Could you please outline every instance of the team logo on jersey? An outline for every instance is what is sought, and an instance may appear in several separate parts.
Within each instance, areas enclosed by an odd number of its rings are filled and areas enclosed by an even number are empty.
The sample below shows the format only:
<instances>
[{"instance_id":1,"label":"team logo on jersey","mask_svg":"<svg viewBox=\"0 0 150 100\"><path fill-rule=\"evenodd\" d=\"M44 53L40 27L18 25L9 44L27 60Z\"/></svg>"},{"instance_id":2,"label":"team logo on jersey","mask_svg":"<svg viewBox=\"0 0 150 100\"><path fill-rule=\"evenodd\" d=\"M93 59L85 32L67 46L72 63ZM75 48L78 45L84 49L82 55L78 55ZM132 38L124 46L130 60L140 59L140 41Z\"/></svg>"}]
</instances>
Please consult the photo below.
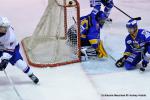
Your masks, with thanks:
<instances>
[{"instance_id":1,"label":"team logo on jersey","mask_svg":"<svg viewBox=\"0 0 150 100\"><path fill-rule=\"evenodd\" d=\"M138 48L136 49L140 48L140 44L136 41L133 41L133 44L134 48Z\"/></svg>"},{"instance_id":2,"label":"team logo on jersey","mask_svg":"<svg viewBox=\"0 0 150 100\"><path fill-rule=\"evenodd\" d=\"M127 44L131 44L132 42L133 41L129 40L128 39Z\"/></svg>"},{"instance_id":3,"label":"team logo on jersey","mask_svg":"<svg viewBox=\"0 0 150 100\"><path fill-rule=\"evenodd\" d=\"M141 44L140 42L140 46L144 46L145 44L143 41Z\"/></svg>"}]
</instances>

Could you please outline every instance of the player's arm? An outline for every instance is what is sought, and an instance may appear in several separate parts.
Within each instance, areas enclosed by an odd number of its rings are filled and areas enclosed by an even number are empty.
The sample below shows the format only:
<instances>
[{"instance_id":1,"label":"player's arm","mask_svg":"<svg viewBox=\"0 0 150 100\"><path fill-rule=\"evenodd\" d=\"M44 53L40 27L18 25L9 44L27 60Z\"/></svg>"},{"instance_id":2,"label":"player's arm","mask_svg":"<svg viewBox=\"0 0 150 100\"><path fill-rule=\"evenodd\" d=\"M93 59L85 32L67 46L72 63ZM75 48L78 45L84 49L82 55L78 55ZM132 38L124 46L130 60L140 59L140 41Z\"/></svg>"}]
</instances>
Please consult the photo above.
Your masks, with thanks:
<instances>
[{"instance_id":1,"label":"player's arm","mask_svg":"<svg viewBox=\"0 0 150 100\"><path fill-rule=\"evenodd\" d=\"M80 28L81 40L86 40L89 28L90 28L89 25L89 18L88 20L89 15L85 16L84 16L80 18L81 22L80 20Z\"/></svg>"},{"instance_id":2,"label":"player's arm","mask_svg":"<svg viewBox=\"0 0 150 100\"><path fill-rule=\"evenodd\" d=\"M89 41L91 45L96 51L97 55L99 58L106 57L108 56L106 51L103 46L103 42L98 38L93 36L94 37L90 37Z\"/></svg>"},{"instance_id":3,"label":"player's arm","mask_svg":"<svg viewBox=\"0 0 150 100\"><path fill-rule=\"evenodd\" d=\"M145 51L143 57L142 66L143 68L147 67L148 64L150 59L150 32L146 30L144 30L143 29L142 34L144 34L146 39L145 47Z\"/></svg>"},{"instance_id":4,"label":"player's arm","mask_svg":"<svg viewBox=\"0 0 150 100\"><path fill-rule=\"evenodd\" d=\"M90 7L96 7L97 6L98 7L99 6L100 8L101 4L101 0L90 0ZM99 10L100 10L100 9L99 8Z\"/></svg>"},{"instance_id":5,"label":"player's arm","mask_svg":"<svg viewBox=\"0 0 150 100\"><path fill-rule=\"evenodd\" d=\"M125 51L123 55L124 56L120 58L115 64L118 68L125 66L124 65L125 60L129 57L127 56L130 56L132 51L131 48L127 42L131 42L126 39L125 42L126 47Z\"/></svg>"},{"instance_id":6,"label":"player's arm","mask_svg":"<svg viewBox=\"0 0 150 100\"><path fill-rule=\"evenodd\" d=\"M86 36L81 36L85 34L86 34L89 27L88 28L89 24L88 26L88 20L86 18L82 18L81 20L80 29L81 37L84 38Z\"/></svg>"},{"instance_id":7,"label":"player's arm","mask_svg":"<svg viewBox=\"0 0 150 100\"><path fill-rule=\"evenodd\" d=\"M150 31L144 30L142 31L142 35L143 33L146 39L146 45L145 45L149 54L150 54Z\"/></svg>"},{"instance_id":8,"label":"player's arm","mask_svg":"<svg viewBox=\"0 0 150 100\"><path fill-rule=\"evenodd\" d=\"M10 44L5 44L5 49L2 54L0 66L0 70L4 70L6 68L9 61L12 57L14 53L14 49L15 49L13 45L13 42L8 43ZM8 47L8 45L9 45L9 46ZM7 47L7 48L6 49L6 47Z\"/></svg>"},{"instance_id":9,"label":"player's arm","mask_svg":"<svg viewBox=\"0 0 150 100\"><path fill-rule=\"evenodd\" d=\"M91 12L90 17L91 15L91 22L94 23L95 23L95 18L96 14L100 11L101 7L101 0L90 0L90 6L93 7L94 7L92 11Z\"/></svg>"},{"instance_id":10,"label":"player's arm","mask_svg":"<svg viewBox=\"0 0 150 100\"><path fill-rule=\"evenodd\" d=\"M1 57L0 70L4 70L6 68L9 61L12 57L13 56L16 45L17 44L16 39L14 35L15 34L10 34L12 35L8 38L10 39L4 43L4 50Z\"/></svg>"},{"instance_id":11,"label":"player's arm","mask_svg":"<svg viewBox=\"0 0 150 100\"><path fill-rule=\"evenodd\" d=\"M106 7L104 8L104 12L107 15L107 18L109 16L110 12L114 5L113 0L106 0L106 2L102 2L103 4ZM105 0L104 0L105 1Z\"/></svg>"},{"instance_id":12,"label":"player's arm","mask_svg":"<svg viewBox=\"0 0 150 100\"><path fill-rule=\"evenodd\" d=\"M9 51L9 52L6 50L4 50L4 52L2 54L0 66L0 71L2 71L7 67L9 60L12 56L12 52Z\"/></svg>"},{"instance_id":13,"label":"player's arm","mask_svg":"<svg viewBox=\"0 0 150 100\"><path fill-rule=\"evenodd\" d=\"M98 29L94 26L92 26L89 30L87 37L89 41L89 42L93 48L97 49L98 48L98 44L100 39L100 30Z\"/></svg>"},{"instance_id":14,"label":"player's arm","mask_svg":"<svg viewBox=\"0 0 150 100\"><path fill-rule=\"evenodd\" d=\"M145 55L150 55L150 32L146 30L144 30L143 29L142 34L144 34L146 40L145 45L145 53L144 51ZM149 58L150 58L150 57L149 56Z\"/></svg>"}]
</instances>

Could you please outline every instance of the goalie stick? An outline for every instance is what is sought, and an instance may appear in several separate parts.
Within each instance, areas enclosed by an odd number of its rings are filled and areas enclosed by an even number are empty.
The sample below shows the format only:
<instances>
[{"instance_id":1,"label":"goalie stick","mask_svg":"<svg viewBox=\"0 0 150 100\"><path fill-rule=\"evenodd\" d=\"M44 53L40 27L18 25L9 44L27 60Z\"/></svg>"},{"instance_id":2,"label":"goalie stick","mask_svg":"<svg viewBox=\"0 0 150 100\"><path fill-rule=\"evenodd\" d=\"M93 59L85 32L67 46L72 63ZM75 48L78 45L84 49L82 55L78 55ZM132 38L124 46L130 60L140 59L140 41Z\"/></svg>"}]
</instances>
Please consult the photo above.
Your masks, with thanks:
<instances>
[{"instance_id":1,"label":"goalie stick","mask_svg":"<svg viewBox=\"0 0 150 100\"><path fill-rule=\"evenodd\" d=\"M114 4L114 7L125 15L130 18L134 20L141 20L141 17L136 17L134 18L129 15L122 10L116 6Z\"/></svg>"},{"instance_id":2,"label":"goalie stick","mask_svg":"<svg viewBox=\"0 0 150 100\"><path fill-rule=\"evenodd\" d=\"M73 19L75 24L77 23L74 17L71 18Z\"/></svg>"}]
</instances>

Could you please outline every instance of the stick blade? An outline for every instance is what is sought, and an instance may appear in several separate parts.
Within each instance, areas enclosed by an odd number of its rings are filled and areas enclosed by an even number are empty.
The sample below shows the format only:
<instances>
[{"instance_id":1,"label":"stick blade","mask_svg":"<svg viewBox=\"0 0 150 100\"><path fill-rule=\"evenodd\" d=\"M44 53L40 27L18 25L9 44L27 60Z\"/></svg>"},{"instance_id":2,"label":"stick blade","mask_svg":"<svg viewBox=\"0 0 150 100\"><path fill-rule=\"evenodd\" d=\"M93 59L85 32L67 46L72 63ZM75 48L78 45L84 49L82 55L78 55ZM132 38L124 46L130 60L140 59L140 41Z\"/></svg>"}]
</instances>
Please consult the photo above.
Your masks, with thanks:
<instances>
[{"instance_id":1,"label":"stick blade","mask_svg":"<svg viewBox=\"0 0 150 100\"><path fill-rule=\"evenodd\" d=\"M135 18L131 18L134 20L141 20L141 17L137 17Z\"/></svg>"}]
</instances>

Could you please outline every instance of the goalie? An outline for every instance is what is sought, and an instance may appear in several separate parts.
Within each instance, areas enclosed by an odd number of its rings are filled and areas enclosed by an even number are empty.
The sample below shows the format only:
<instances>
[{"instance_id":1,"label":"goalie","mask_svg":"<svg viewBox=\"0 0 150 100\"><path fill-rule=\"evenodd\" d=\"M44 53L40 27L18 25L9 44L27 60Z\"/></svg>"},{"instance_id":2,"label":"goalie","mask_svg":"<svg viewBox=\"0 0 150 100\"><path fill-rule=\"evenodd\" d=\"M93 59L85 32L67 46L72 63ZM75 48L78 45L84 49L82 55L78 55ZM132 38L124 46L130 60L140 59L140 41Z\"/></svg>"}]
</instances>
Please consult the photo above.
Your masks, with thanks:
<instances>
[{"instance_id":1,"label":"goalie","mask_svg":"<svg viewBox=\"0 0 150 100\"><path fill-rule=\"evenodd\" d=\"M86 16L84 16L80 18L81 22L80 28L81 38L81 44L82 48L81 50L82 54L84 54L86 56L94 55L94 50L96 53L96 54L99 58L106 57L107 57L107 54L104 48L103 49L103 44L101 40L100 39L100 31L102 28L104 24L107 17L106 16L104 12L100 11L95 15L92 10L91 14L90 14ZM86 46L90 46L90 48L85 48L87 49L83 48Z\"/></svg>"},{"instance_id":2,"label":"goalie","mask_svg":"<svg viewBox=\"0 0 150 100\"><path fill-rule=\"evenodd\" d=\"M100 11L95 15L92 10L92 12L91 13L87 15L80 18L80 32L81 36L80 34L81 42L81 55L86 58L83 60L87 60L89 56L95 56L93 57L98 56L99 58L106 57L107 57L107 54L103 46L103 44L101 40L100 39L100 31L102 28L104 24L107 17L106 16L104 12ZM76 25L72 25L69 29L67 33L67 44L75 48L76 48L76 45L73 44L77 44L76 37L77 39Z\"/></svg>"},{"instance_id":3,"label":"goalie","mask_svg":"<svg viewBox=\"0 0 150 100\"><path fill-rule=\"evenodd\" d=\"M142 61L142 67L140 69L141 71L145 71L145 67L147 67L148 62L149 64L150 52L150 32L143 29L138 29L137 22L137 21L132 19L130 20L129 20L127 24L126 25L126 26L128 30L129 34L126 38L125 40L126 48L125 53L124 51L124 56L121 58L116 62L116 66L120 68L121 67L125 66L126 70L131 70L135 69L137 64L141 61Z\"/></svg>"}]
</instances>

